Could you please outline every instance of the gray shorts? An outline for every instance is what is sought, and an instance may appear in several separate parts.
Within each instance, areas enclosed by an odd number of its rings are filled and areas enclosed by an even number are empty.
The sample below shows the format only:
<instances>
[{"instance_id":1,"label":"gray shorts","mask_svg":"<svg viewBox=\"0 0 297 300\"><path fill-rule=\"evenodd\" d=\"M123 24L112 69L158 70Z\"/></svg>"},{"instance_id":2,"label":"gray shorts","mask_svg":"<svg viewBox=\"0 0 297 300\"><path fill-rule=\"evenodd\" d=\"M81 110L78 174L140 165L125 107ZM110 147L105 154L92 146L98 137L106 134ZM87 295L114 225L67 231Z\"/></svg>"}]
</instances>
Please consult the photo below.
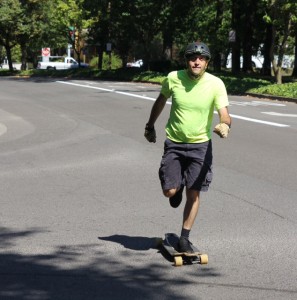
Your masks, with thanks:
<instances>
[{"instance_id":1,"label":"gray shorts","mask_svg":"<svg viewBox=\"0 0 297 300\"><path fill-rule=\"evenodd\" d=\"M188 189L192 189L200 191L207 191L212 180L213 173L212 172L212 144L211 140L203 143L188 144L184 143L176 143L166 138L164 145L164 154L163 154L159 171L159 176L162 188L164 190L181 187L179 185L184 184Z\"/></svg>"}]
</instances>

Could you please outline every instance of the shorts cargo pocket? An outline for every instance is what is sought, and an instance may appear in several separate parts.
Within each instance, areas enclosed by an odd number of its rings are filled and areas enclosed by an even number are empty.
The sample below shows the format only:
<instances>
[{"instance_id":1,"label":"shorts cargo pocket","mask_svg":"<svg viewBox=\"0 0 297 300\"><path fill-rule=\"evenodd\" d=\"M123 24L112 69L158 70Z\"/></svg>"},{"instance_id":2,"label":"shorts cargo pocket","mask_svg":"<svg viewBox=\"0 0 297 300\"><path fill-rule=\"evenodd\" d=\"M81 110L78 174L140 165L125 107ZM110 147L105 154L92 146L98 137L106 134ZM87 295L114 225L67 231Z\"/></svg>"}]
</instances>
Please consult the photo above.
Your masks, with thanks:
<instances>
[{"instance_id":1,"label":"shorts cargo pocket","mask_svg":"<svg viewBox=\"0 0 297 300\"><path fill-rule=\"evenodd\" d=\"M205 180L208 185L212 182L213 176L212 168L210 167L207 173L206 178Z\"/></svg>"},{"instance_id":2,"label":"shorts cargo pocket","mask_svg":"<svg viewBox=\"0 0 297 300\"><path fill-rule=\"evenodd\" d=\"M213 177L212 167L209 167L204 181L201 187L201 191L207 191L212 181Z\"/></svg>"}]
</instances>

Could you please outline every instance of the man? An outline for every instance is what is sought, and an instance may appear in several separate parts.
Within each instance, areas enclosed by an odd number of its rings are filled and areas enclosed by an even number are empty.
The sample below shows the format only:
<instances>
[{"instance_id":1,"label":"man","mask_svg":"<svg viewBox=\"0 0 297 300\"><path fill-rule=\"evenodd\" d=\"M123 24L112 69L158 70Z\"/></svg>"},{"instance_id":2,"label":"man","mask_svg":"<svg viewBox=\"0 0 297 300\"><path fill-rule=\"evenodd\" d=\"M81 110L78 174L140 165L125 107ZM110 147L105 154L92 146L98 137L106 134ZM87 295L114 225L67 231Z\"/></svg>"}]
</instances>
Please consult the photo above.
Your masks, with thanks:
<instances>
[{"instance_id":1,"label":"man","mask_svg":"<svg viewBox=\"0 0 297 300\"><path fill-rule=\"evenodd\" d=\"M167 137L165 141L163 154L159 171L159 176L164 195L169 198L170 205L176 208L181 204L184 187L186 187L186 201L184 209L182 229L179 243L180 251L189 253L193 252L189 239L190 233L199 209L200 191L207 191L212 179L212 152L211 131L214 109L218 111L220 122L213 131L223 138L227 138L231 125L231 119L227 108L229 104L225 85L220 79L206 72L207 67L211 58L211 54L207 45L201 42L188 44L185 50L186 69L169 73L162 85L161 91L152 108L149 120L145 128L145 137L150 142L156 142L156 135L154 124L161 113L168 98L172 98L170 116L165 129Z\"/></svg>"}]
</instances>

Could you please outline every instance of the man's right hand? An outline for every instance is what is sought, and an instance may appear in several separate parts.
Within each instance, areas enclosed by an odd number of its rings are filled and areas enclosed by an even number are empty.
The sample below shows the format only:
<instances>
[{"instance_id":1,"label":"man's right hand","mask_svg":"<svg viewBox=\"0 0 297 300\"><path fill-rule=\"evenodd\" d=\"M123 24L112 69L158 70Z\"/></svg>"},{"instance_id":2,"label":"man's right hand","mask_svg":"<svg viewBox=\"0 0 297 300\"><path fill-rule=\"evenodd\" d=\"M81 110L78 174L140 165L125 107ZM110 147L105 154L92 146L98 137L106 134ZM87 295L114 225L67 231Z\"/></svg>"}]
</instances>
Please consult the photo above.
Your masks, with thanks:
<instances>
[{"instance_id":1,"label":"man's right hand","mask_svg":"<svg viewBox=\"0 0 297 300\"><path fill-rule=\"evenodd\" d=\"M151 143L153 142L154 144L156 141L156 132L154 128L154 125L153 127L149 127L149 126L150 125L146 124L144 135L147 140Z\"/></svg>"}]
</instances>

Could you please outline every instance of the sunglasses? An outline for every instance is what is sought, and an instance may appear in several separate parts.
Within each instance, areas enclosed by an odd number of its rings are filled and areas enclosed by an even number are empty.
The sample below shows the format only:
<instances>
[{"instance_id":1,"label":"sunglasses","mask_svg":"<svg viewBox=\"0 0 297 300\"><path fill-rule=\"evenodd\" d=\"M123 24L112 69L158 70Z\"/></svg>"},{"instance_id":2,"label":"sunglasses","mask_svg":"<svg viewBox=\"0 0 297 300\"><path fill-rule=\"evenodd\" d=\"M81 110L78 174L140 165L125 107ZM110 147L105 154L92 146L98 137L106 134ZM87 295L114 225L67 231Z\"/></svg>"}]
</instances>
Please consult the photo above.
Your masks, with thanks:
<instances>
[{"instance_id":1,"label":"sunglasses","mask_svg":"<svg viewBox=\"0 0 297 300\"><path fill-rule=\"evenodd\" d=\"M190 61L194 62L198 59L201 61L207 61L207 57L200 54L195 54L187 56L187 60Z\"/></svg>"}]
</instances>

